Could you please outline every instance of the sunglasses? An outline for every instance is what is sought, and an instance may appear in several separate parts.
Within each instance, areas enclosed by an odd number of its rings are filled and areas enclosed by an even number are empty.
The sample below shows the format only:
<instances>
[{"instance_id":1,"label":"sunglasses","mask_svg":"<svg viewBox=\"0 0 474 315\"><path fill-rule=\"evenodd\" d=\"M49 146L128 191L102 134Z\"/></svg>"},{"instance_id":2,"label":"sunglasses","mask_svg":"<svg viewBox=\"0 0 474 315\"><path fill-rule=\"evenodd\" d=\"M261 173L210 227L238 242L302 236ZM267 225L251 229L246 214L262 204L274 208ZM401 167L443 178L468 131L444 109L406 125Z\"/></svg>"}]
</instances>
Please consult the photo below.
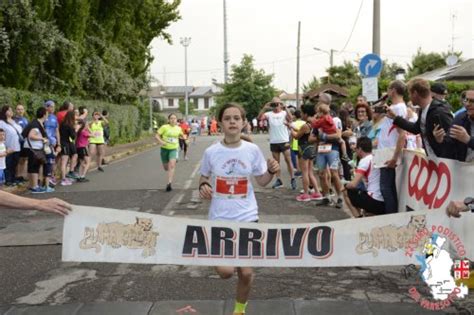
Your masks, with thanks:
<instances>
[{"instance_id":1,"label":"sunglasses","mask_svg":"<svg viewBox=\"0 0 474 315\"><path fill-rule=\"evenodd\" d=\"M474 104L474 99L466 98L465 99L464 97L463 102L467 103Z\"/></svg>"}]
</instances>

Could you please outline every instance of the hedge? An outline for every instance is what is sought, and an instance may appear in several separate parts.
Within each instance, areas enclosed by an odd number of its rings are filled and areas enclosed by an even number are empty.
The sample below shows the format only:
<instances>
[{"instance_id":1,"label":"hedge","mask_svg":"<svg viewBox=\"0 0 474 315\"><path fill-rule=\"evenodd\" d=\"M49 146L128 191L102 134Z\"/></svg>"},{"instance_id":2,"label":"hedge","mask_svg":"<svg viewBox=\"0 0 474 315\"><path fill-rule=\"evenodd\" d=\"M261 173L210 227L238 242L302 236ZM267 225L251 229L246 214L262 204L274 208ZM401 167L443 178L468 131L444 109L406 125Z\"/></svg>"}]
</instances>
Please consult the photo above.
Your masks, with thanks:
<instances>
[{"instance_id":1,"label":"hedge","mask_svg":"<svg viewBox=\"0 0 474 315\"><path fill-rule=\"evenodd\" d=\"M65 100L71 101L76 107L83 106L87 106L90 116L94 110L107 110L109 114L110 130L110 136L111 144L128 143L137 140L146 126L144 126L148 118L143 116L142 112L147 112L142 109L148 105L138 102L133 105L118 105L96 100L86 100L74 97L62 96L45 93L42 94L19 90L11 88L0 87L0 105L10 105L14 107L18 104L23 104L27 113L27 118L30 119L34 117L36 109L41 106L45 100L54 100L56 104L56 111Z\"/></svg>"}]
</instances>

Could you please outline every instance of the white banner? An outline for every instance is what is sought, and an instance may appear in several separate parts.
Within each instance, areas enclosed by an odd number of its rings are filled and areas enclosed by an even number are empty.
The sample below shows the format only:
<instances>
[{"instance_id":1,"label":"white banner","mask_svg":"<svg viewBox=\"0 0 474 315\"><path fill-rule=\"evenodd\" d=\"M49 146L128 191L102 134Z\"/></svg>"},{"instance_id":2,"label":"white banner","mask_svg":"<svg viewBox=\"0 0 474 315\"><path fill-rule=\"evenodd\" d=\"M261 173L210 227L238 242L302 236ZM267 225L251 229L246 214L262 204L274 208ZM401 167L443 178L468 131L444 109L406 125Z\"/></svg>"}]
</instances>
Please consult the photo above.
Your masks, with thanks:
<instances>
[{"instance_id":1,"label":"white banner","mask_svg":"<svg viewBox=\"0 0 474 315\"><path fill-rule=\"evenodd\" d=\"M62 257L64 261L194 265L219 266L292 267L404 265L417 262L414 253L422 251L425 242L420 240L434 230L441 235L445 233L452 241L453 234L459 241L456 249L462 257L464 250L467 257L474 253L473 238L474 215L466 214L460 219L449 219L443 210L409 212L359 219L349 219L325 223L279 224L222 222L169 217L139 212L88 207L75 206L71 214L67 216L64 223Z\"/></svg>"},{"instance_id":2,"label":"white banner","mask_svg":"<svg viewBox=\"0 0 474 315\"><path fill-rule=\"evenodd\" d=\"M403 154L401 167L397 168L397 190L399 198L399 212L410 210L433 209L445 209L450 201L462 201L467 197L474 197L474 164L445 159L428 159L424 154L413 151L406 150Z\"/></svg>"}]
</instances>

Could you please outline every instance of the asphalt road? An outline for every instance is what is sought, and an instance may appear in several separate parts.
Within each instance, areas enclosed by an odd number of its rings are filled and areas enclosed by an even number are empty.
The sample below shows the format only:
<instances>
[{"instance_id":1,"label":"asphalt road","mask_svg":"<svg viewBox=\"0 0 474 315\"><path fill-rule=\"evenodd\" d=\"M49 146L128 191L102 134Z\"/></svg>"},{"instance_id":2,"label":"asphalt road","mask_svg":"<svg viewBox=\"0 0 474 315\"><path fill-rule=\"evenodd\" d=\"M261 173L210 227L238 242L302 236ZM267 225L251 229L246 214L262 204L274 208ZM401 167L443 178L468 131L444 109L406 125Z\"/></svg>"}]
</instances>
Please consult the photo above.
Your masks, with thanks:
<instances>
[{"instance_id":1,"label":"asphalt road","mask_svg":"<svg viewBox=\"0 0 474 315\"><path fill-rule=\"evenodd\" d=\"M0 305L11 304L61 304L79 302L186 300L212 300L229 299L234 296L235 278L227 281L219 279L212 268L187 266L86 263L61 263L61 245L50 241L44 235L32 240L36 245L25 246L13 245L0 247ZM92 172L89 176L90 182L59 188L55 194L35 196L33 198L60 197L74 204L133 210L165 215L206 218L208 204L199 200L197 190L199 163L204 149L218 139L215 137L201 137L196 144L190 146L190 159L186 161L179 160L173 191L168 193L164 190L167 179L159 159L159 149L153 149L114 163L106 167L104 173ZM252 299L321 299L350 301L413 302L408 295L408 288L417 282L416 277L406 278L401 275L402 267L385 267L381 268L257 268L255 284L251 294ZM262 221L279 223L322 222L350 218L343 209L318 207L312 202L298 204L295 200L296 193L286 187L276 191L269 188L257 188L256 192ZM61 226L61 219L34 211L3 210L0 220L0 233L17 223L38 225L45 220L55 220L57 226ZM267 135L255 136L255 141L262 149L266 157L270 155ZM289 179L283 166L284 185L289 186ZM18 233L18 244L22 238Z\"/></svg>"}]
</instances>

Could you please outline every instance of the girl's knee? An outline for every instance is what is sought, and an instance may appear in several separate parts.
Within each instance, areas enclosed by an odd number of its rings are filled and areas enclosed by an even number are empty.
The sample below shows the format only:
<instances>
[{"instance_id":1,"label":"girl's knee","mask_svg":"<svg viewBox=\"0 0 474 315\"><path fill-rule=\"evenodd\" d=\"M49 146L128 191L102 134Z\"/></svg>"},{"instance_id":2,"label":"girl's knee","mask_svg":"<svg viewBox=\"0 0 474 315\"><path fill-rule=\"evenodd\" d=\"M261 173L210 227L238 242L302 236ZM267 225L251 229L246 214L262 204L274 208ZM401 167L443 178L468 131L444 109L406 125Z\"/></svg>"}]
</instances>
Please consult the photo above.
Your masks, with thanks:
<instances>
[{"instance_id":1,"label":"girl's knee","mask_svg":"<svg viewBox=\"0 0 474 315\"><path fill-rule=\"evenodd\" d=\"M221 279L229 279L233 276L234 272L234 268L230 267L217 267L216 270Z\"/></svg>"},{"instance_id":2,"label":"girl's knee","mask_svg":"<svg viewBox=\"0 0 474 315\"><path fill-rule=\"evenodd\" d=\"M241 268L239 271L239 280L240 280L246 283L250 283L253 281L254 275L253 270L250 268Z\"/></svg>"}]
</instances>

